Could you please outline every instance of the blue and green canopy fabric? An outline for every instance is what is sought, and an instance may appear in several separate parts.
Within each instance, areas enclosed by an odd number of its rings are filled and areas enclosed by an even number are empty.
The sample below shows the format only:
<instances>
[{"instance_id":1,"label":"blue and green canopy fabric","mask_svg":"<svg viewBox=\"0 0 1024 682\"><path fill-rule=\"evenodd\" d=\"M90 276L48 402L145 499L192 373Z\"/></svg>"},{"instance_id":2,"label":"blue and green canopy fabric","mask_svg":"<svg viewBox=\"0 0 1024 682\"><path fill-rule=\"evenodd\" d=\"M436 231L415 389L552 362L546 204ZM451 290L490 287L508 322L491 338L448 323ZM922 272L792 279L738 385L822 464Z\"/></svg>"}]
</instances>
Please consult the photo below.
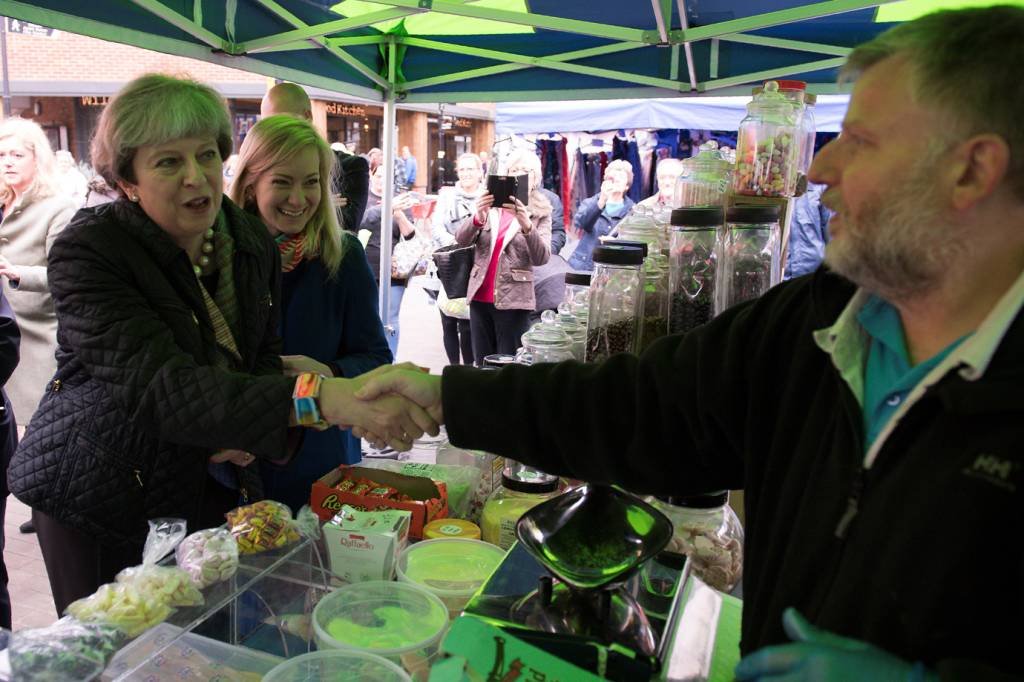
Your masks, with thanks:
<instances>
[{"instance_id":1,"label":"blue and green canopy fabric","mask_svg":"<svg viewBox=\"0 0 1024 682\"><path fill-rule=\"evenodd\" d=\"M391 96L409 102L546 101L749 93L749 85L770 78L800 78L820 93L836 92L836 71L852 47L891 25L878 19L903 20L920 11L921 0L827 0L816 2L793 0L361 0L95 0L88 3L63 0L0 0L0 14L66 31L203 60L379 102ZM982 0L926 0L925 7L995 3Z\"/></svg>"}]
</instances>

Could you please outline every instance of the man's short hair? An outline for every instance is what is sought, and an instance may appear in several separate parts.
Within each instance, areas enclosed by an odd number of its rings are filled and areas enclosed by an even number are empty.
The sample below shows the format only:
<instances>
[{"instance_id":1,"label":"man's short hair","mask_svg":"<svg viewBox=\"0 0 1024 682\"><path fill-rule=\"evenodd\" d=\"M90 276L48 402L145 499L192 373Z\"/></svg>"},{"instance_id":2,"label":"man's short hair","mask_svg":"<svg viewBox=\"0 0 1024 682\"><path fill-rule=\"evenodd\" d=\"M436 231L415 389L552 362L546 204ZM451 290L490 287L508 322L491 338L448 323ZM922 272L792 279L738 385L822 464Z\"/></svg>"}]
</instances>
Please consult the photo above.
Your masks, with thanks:
<instances>
[{"instance_id":1,"label":"man's short hair","mask_svg":"<svg viewBox=\"0 0 1024 682\"><path fill-rule=\"evenodd\" d=\"M946 113L950 136L961 137L993 132L1003 138L1010 148L1010 162L1006 179L1018 198L1024 199L1024 125L1019 118L1024 110L1024 88L1020 83L1024 65L1024 8L1002 5L984 8L940 11L897 26L852 50L841 73L841 80L850 80L877 63L894 56L905 56L915 75L914 90L918 102L934 103L940 111Z\"/></svg>"},{"instance_id":2,"label":"man's short hair","mask_svg":"<svg viewBox=\"0 0 1024 682\"><path fill-rule=\"evenodd\" d=\"M261 115L266 116L278 114L288 114L305 118L311 117L311 102L308 95L302 87L296 84L286 82L277 84L268 90L261 103Z\"/></svg>"}]
</instances>

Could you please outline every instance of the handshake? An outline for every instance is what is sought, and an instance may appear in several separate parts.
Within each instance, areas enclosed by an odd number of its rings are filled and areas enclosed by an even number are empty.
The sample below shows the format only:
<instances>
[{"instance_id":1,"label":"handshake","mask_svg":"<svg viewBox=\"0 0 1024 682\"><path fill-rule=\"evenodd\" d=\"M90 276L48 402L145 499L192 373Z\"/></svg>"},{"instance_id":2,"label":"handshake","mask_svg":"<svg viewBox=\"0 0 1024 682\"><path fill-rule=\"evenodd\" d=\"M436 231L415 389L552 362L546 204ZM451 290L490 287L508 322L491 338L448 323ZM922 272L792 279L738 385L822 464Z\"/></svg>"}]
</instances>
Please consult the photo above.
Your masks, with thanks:
<instances>
[{"instance_id":1,"label":"handshake","mask_svg":"<svg viewBox=\"0 0 1024 682\"><path fill-rule=\"evenodd\" d=\"M328 379L321 385L320 406L322 417L329 423L351 429L355 436L363 438L375 447L389 446L399 451L410 450L412 442L426 433L436 436L443 421L440 376L430 374L412 363L404 363L397 365L384 365L353 379Z\"/></svg>"}]
</instances>

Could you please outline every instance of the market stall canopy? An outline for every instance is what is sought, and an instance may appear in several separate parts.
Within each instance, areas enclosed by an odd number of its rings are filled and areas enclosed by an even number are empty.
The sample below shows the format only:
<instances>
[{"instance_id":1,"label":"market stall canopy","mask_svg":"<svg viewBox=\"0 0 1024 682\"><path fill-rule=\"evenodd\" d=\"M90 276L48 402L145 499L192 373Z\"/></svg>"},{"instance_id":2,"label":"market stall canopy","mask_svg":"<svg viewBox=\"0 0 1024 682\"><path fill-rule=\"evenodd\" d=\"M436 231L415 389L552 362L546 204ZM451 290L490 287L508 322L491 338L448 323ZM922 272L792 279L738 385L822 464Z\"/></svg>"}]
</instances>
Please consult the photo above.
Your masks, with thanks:
<instances>
[{"instance_id":1,"label":"market stall canopy","mask_svg":"<svg viewBox=\"0 0 1024 682\"><path fill-rule=\"evenodd\" d=\"M563 102L520 102L498 103L495 114L495 129L497 134L516 134L597 131L624 129L648 129L681 128L700 130L736 130L746 113L746 105L751 100L747 96L598 100L587 100ZM849 101L848 94L820 95L814 108L816 128L819 132L838 132Z\"/></svg>"},{"instance_id":2,"label":"market stall canopy","mask_svg":"<svg viewBox=\"0 0 1024 682\"><path fill-rule=\"evenodd\" d=\"M58 29L212 62L380 102L390 96L411 102L530 101L686 96L694 94L749 94L749 85L770 78L794 77L808 81L817 93L835 92L836 70L853 46L883 31L889 24L876 21L878 8L893 0L829 0L811 3L794 0L653 0L647 2L538 0L347 0L337 4L323 0L113 0L73 3L62 0L0 0L0 14Z\"/></svg>"}]
</instances>

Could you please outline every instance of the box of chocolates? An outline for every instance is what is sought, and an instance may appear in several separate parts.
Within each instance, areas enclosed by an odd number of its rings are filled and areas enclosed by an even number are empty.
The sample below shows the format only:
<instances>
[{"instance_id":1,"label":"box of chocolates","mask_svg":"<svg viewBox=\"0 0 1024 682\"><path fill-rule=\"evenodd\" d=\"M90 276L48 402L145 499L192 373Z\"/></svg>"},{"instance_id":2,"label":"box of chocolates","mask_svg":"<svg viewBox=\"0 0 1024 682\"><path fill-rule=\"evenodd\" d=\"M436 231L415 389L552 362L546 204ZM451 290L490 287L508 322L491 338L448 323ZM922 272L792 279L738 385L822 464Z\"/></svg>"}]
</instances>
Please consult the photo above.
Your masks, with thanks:
<instances>
[{"instance_id":1,"label":"box of chocolates","mask_svg":"<svg viewBox=\"0 0 1024 682\"><path fill-rule=\"evenodd\" d=\"M444 483L427 478L409 476L394 472L357 466L343 466L329 472L313 484L310 503L313 510L323 522L330 520L340 511L343 505L348 505L359 511L373 511L385 509L397 509L411 512L409 536L421 540L424 526L431 521L448 516L447 490Z\"/></svg>"}]
</instances>

